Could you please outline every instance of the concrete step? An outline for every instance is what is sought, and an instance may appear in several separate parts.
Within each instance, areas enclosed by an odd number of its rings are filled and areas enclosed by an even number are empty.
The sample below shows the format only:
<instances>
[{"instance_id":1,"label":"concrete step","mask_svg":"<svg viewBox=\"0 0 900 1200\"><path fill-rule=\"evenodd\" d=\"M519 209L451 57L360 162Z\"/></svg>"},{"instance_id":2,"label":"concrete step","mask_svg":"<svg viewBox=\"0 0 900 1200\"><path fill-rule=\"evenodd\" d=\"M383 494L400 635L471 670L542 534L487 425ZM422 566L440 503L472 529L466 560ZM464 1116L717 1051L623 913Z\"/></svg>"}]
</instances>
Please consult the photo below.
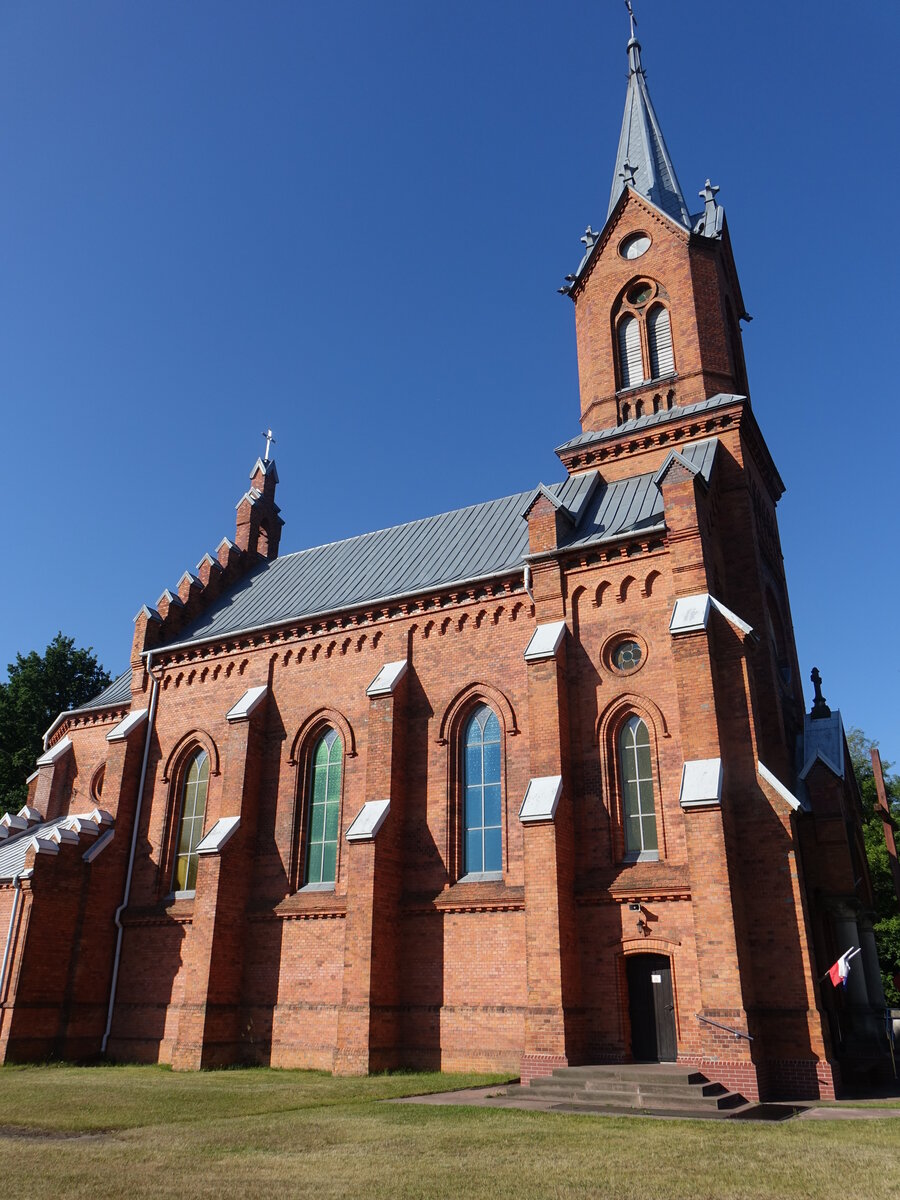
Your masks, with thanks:
<instances>
[{"instance_id":1,"label":"concrete step","mask_svg":"<svg viewBox=\"0 0 900 1200\"><path fill-rule=\"evenodd\" d=\"M562 1102L552 1105L552 1111L564 1113L581 1114L632 1116L638 1115L693 1119L724 1120L734 1119L744 1114L751 1115L756 1106L746 1102L739 1108L726 1110L711 1108L698 1109L688 1106L665 1108L631 1108L618 1105L584 1102Z\"/></svg>"},{"instance_id":2,"label":"concrete step","mask_svg":"<svg viewBox=\"0 0 900 1200\"><path fill-rule=\"evenodd\" d=\"M554 1071L552 1077L562 1079L614 1079L628 1081L653 1083L663 1081L696 1083L708 1081L707 1077L695 1068L678 1064L610 1064L608 1065L594 1065L559 1068Z\"/></svg>"},{"instance_id":3,"label":"concrete step","mask_svg":"<svg viewBox=\"0 0 900 1200\"><path fill-rule=\"evenodd\" d=\"M701 1075L696 1082L688 1083L682 1080L663 1080L642 1081L588 1077L581 1079L553 1075L532 1081L531 1090L538 1093L560 1088L591 1093L598 1091L628 1095L639 1092L649 1095L671 1095L682 1096L695 1093L702 1096L716 1096L724 1094L728 1091L723 1085L706 1081Z\"/></svg>"},{"instance_id":4,"label":"concrete step","mask_svg":"<svg viewBox=\"0 0 900 1200\"><path fill-rule=\"evenodd\" d=\"M611 1105L627 1109L650 1109L668 1111L674 1108L688 1108L698 1112L712 1110L736 1108L748 1102L739 1094L722 1091L718 1094L705 1095L699 1090L666 1091L660 1090L651 1091L635 1088L631 1090L608 1089L599 1087L588 1089L579 1089L568 1086L545 1086L539 1089L533 1088L507 1088L507 1094L518 1099L542 1100L557 1103L574 1103L606 1106Z\"/></svg>"}]
</instances>

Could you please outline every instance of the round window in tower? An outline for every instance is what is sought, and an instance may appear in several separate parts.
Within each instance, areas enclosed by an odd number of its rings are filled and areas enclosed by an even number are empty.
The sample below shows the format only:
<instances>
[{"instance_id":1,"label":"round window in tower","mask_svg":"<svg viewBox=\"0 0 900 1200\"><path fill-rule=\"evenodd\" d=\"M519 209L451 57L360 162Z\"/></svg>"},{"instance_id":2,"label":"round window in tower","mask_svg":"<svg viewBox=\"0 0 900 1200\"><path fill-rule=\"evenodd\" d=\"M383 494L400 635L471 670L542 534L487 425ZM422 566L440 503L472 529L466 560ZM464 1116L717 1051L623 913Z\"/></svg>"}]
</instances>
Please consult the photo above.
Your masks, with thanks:
<instances>
[{"instance_id":1,"label":"round window in tower","mask_svg":"<svg viewBox=\"0 0 900 1200\"><path fill-rule=\"evenodd\" d=\"M619 250L620 255L625 259L631 261L638 259L650 248L651 240L649 236L642 232L638 232L626 237L620 245Z\"/></svg>"},{"instance_id":2,"label":"round window in tower","mask_svg":"<svg viewBox=\"0 0 900 1200\"><path fill-rule=\"evenodd\" d=\"M639 667L643 658L643 653L641 645L633 640L626 640L616 644L611 657L612 664L616 670L625 673L630 673Z\"/></svg>"}]
</instances>

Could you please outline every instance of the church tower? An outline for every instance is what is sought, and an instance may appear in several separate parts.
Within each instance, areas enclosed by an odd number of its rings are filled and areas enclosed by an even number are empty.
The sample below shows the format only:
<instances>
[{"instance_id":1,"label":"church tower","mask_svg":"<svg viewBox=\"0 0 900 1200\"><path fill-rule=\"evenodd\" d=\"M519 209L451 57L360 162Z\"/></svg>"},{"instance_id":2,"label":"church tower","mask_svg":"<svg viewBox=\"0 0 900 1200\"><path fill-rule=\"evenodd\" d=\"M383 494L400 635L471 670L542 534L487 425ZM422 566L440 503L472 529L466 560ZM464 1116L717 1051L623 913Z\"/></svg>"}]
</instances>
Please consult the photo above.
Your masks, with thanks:
<instances>
[{"instance_id":1,"label":"church tower","mask_svg":"<svg viewBox=\"0 0 900 1200\"><path fill-rule=\"evenodd\" d=\"M580 265L562 289L575 303L582 428L585 432L603 430L677 405L686 406L722 393L747 394L747 384L739 322L746 317L723 209L709 180L700 194L704 206L694 216L690 213L648 91L639 42L633 35L627 45L629 73L627 95L606 221L599 233L589 226L582 239L586 249Z\"/></svg>"},{"instance_id":2,"label":"church tower","mask_svg":"<svg viewBox=\"0 0 900 1200\"><path fill-rule=\"evenodd\" d=\"M760 715L763 750L788 773L793 767L796 741L803 728L803 703L775 508L785 488L751 410L740 323L747 316L719 190L707 178L695 213L691 214L648 89L639 43L633 31L627 45L628 85L605 222L598 232L589 225L582 239L586 253L560 290L574 301L582 433L556 450L571 476L598 469L606 483L662 467L670 452L712 435L719 439L718 488L700 499L696 565L681 574L684 595L702 586L763 633L764 652L756 657L760 688L769 698Z\"/></svg>"}]
</instances>

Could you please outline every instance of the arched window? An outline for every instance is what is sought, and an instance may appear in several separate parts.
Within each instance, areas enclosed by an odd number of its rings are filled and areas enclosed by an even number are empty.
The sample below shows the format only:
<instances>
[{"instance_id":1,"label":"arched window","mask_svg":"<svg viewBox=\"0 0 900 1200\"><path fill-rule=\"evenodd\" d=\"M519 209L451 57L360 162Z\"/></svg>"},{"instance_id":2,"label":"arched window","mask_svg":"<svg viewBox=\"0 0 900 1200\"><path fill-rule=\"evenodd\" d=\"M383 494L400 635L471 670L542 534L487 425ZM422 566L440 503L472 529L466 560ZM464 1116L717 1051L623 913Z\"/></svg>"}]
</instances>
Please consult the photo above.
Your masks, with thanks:
<instances>
[{"instance_id":1,"label":"arched window","mask_svg":"<svg viewBox=\"0 0 900 1200\"><path fill-rule=\"evenodd\" d=\"M644 375L641 342L640 326L637 317L629 315L621 320L618 327L619 361L621 381L621 389L637 386L644 381Z\"/></svg>"},{"instance_id":2,"label":"arched window","mask_svg":"<svg viewBox=\"0 0 900 1200\"><path fill-rule=\"evenodd\" d=\"M184 775L178 838L173 878L173 891L190 891L195 888L198 862L197 847L202 838L209 778L209 757L205 750L198 750L187 765Z\"/></svg>"},{"instance_id":3,"label":"arched window","mask_svg":"<svg viewBox=\"0 0 900 1200\"><path fill-rule=\"evenodd\" d=\"M674 358L669 311L659 304L651 310L647 320L651 373L653 380L674 374Z\"/></svg>"},{"instance_id":4,"label":"arched window","mask_svg":"<svg viewBox=\"0 0 900 1200\"><path fill-rule=\"evenodd\" d=\"M486 705L482 704L474 711L465 728L463 773L464 777L464 829L463 850L464 870L466 875L502 872L501 817L502 804L501 789L501 727L496 714Z\"/></svg>"},{"instance_id":5,"label":"arched window","mask_svg":"<svg viewBox=\"0 0 900 1200\"><path fill-rule=\"evenodd\" d=\"M334 883L336 878L336 865L343 757L342 741L335 729L329 728L319 739L313 750L309 800L308 836L305 880L306 884Z\"/></svg>"},{"instance_id":6,"label":"arched window","mask_svg":"<svg viewBox=\"0 0 900 1200\"><path fill-rule=\"evenodd\" d=\"M619 747L623 793L623 808L626 857L634 859L639 857L658 858L658 845L649 732L644 721L639 716L632 716L624 725L619 736Z\"/></svg>"}]
</instances>

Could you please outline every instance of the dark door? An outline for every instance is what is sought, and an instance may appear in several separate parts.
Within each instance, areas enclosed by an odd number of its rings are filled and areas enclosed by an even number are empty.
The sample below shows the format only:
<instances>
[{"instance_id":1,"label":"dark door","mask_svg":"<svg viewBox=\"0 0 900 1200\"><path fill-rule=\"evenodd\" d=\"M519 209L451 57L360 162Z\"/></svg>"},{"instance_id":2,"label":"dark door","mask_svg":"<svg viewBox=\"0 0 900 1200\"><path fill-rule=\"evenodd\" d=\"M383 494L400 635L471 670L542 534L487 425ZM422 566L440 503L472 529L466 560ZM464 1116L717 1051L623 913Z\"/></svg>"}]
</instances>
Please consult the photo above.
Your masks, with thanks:
<instances>
[{"instance_id":1,"label":"dark door","mask_svg":"<svg viewBox=\"0 0 900 1200\"><path fill-rule=\"evenodd\" d=\"M632 1057L637 1061L676 1061L677 1049L670 959L662 955L640 954L627 958L627 974L632 1042Z\"/></svg>"}]
</instances>

